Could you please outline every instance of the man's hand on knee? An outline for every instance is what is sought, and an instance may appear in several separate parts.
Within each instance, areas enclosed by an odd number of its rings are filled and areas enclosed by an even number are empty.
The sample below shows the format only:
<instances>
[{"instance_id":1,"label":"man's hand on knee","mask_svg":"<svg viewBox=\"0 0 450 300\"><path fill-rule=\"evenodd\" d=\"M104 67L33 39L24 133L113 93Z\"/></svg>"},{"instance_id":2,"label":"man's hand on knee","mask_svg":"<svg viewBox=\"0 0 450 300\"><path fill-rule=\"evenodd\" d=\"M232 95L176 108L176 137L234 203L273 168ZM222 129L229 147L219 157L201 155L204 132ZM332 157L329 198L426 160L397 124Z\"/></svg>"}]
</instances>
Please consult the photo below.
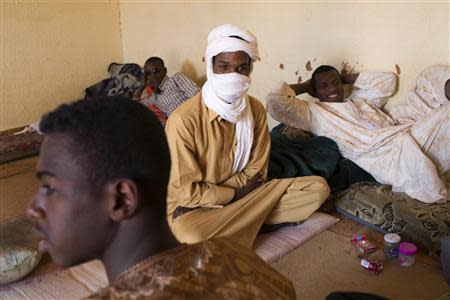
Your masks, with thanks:
<instances>
[{"instance_id":1,"label":"man's hand on knee","mask_svg":"<svg viewBox=\"0 0 450 300\"><path fill-rule=\"evenodd\" d=\"M230 203L234 202L244 197L251 192L261 186L264 182L264 180L262 172L258 172L252 179L250 179L244 187L235 189L235 194L233 198Z\"/></svg>"},{"instance_id":2,"label":"man's hand on knee","mask_svg":"<svg viewBox=\"0 0 450 300\"><path fill-rule=\"evenodd\" d=\"M192 208L180 206L178 206L174 211L172 217L174 221L177 217L182 215L190 211L197 209L197 206L196 208Z\"/></svg>"}]
</instances>

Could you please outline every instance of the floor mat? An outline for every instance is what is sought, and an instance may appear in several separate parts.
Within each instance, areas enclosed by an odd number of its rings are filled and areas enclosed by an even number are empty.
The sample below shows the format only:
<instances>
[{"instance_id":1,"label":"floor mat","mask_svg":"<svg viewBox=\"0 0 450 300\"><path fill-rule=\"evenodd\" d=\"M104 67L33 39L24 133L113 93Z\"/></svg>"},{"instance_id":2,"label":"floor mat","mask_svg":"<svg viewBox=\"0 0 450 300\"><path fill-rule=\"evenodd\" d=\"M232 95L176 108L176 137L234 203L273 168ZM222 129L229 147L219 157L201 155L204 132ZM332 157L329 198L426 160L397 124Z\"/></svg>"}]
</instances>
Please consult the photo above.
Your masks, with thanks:
<instances>
[{"instance_id":1,"label":"floor mat","mask_svg":"<svg viewBox=\"0 0 450 300\"><path fill-rule=\"evenodd\" d=\"M7 285L0 286L1 299L24 299L28 300L65 299L78 299L86 297L93 293L99 289L107 286L107 280L104 268L100 261L93 261L71 268L63 270L55 267L44 273L33 276L32 274L23 280Z\"/></svg>"},{"instance_id":2,"label":"floor mat","mask_svg":"<svg viewBox=\"0 0 450 300\"><path fill-rule=\"evenodd\" d=\"M315 212L310 218L300 225L294 226L287 226L272 232L259 235L254 242L253 248L257 254L267 262L272 263L277 261L281 258L297 248L312 237L334 225L339 221L339 218L320 212Z\"/></svg>"}]
</instances>

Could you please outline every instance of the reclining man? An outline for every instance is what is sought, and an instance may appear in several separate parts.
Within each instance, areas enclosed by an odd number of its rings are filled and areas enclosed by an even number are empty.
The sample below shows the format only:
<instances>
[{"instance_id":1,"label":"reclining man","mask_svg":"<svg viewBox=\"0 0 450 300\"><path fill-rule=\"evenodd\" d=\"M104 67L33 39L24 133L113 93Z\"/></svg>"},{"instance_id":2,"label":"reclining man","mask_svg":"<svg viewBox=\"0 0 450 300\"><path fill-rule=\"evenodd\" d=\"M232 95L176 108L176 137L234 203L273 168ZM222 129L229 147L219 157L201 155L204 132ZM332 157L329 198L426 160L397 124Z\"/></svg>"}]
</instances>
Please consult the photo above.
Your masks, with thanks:
<instances>
[{"instance_id":1,"label":"reclining man","mask_svg":"<svg viewBox=\"0 0 450 300\"><path fill-rule=\"evenodd\" d=\"M170 167L169 151L163 129L154 115L142 105L128 99L115 96L91 101L81 100L68 105L63 105L43 117L39 127L45 136L36 172L40 186L28 209L28 214L36 220L36 228L42 235L38 250L50 253L55 265L68 267L94 259L100 259L105 266L110 285L90 297L92 299L210 299L230 297L234 299L295 299L295 292L291 283L267 265L251 251L225 240L211 240L193 245L180 245L170 231L166 217L166 198Z\"/></svg>"},{"instance_id":2,"label":"reclining man","mask_svg":"<svg viewBox=\"0 0 450 300\"><path fill-rule=\"evenodd\" d=\"M250 75L254 61L258 59L257 41L253 34L232 25L226 24L216 28L209 34L206 55L207 80L201 92L180 106L168 119L166 130L172 161L172 166L168 192L168 213L169 225L180 242L193 243L219 236L226 236L247 247L251 247L258 232L263 224L277 225L287 223L297 223L306 219L326 200L329 194L329 187L323 178L315 176L279 180L265 181L269 159L270 143L265 109L259 101L247 94L251 82Z\"/></svg>"},{"instance_id":3,"label":"reclining man","mask_svg":"<svg viewBox=\"0 0 450 300\"><path fill-rule=\"evenodd\" d=\"M270 93L267 99L267 110L273 118L287 125L311 132L315 135L326 136L336 142L343 157L351 160L374 177L379 182L392 185L393 191L404 192L415 199L428 203L448 200L447 187L440 177L449 169L448 163L443 159L434 159L432 152L438 145L443 149L445 140L436 137L443 136L448 125L449 105L440 107L427 117L416 123L396 126L391 117L379 109L395 91L396 76L391 73L372 73L366 72L341 76L337 70L330 66L321 66L314 71L310 80L302 84L289 85L284 82ZM321 102L304 101L294 97L307 91ZM350 96L344 100L343 83L353 83L354 89Z\"/></svg>"},{"instance_id":4,"label":"reclining man","mask_svg":"<svg viewBox=\"0 0 450 300\"><path fill-rule=\"evenodd\" d=\"M162 123L164 125L169 115L179 106L185 101L199 92L198 86L190 79L182 73L176 73L171 77L167 76L167 69L162 59L158 57L151 57L145 62L144 69L144 75L142 79L141 86L134 94L134 99L139 101L150 108L158 117Z\"/></svg>"}]
</instances>

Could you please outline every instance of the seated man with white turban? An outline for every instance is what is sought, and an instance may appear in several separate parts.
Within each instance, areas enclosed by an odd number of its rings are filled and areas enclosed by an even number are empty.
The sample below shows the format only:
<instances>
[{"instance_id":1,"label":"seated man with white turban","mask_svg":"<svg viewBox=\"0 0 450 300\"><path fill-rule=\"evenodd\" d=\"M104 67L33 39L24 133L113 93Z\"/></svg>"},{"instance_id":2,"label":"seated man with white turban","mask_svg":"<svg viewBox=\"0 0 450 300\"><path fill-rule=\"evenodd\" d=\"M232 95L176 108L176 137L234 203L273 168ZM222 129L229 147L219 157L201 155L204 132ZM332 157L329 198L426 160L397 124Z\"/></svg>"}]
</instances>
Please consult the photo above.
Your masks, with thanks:
<instances>
[{"instance_id":1,"label":"seated man with white turban","mask_svg":"<svg viewBox=\"0 0 450 300\"><path fill-rule=\"evenodd\" d=\"M329 195L329 187L323 178L314 176L266 181L267 169L269 160L270 140L265 109L259 101L247 94L251 81L250 75L254 61L259 59L256 37L249 32L228 24L215 28L209 35L206 53L207 73L207 80L200 93L187 101L171 114L167 123L166 129L172 162L168 191L168 219L172 230L178 240L185 243L194 243L214 237L225 236L247 247L251 247L256 236L263 224L279 226L289 223L298 223L306 219L319 208Z\"/></svg>"},{"instance_id":2,"label":"seated man with white turban","mask_svg":"<svg viewBox=\"0 0 450 300\"><path fill-rule=\"evenodd\" d=\"M448 200L448 183L445 178L450 168L448 146L449 114L450 106L445 97L444 86L450 75L448 66L437 68L438 73L434 72L427 77L420 76L423 88L421 95L434 104L425 109L425 102L419 102L418 97L414 98L416 106L411 105L396 109L399 120L408 116L414 121L419 111L423 111L419 121L396 125L391 117L380 109L395 90L395 76L391 73L369 73L353 74L354 89L350 96L344 98L343 84L349 82L332 66L321 66L315 70L310 81L300 84L289 85L283 81L270 92L267 98L267 111L273 118L289 126L308 131L315 135L328 137L336 142L343 157L352 161L371 175L380 183L391 185L393 191L404 192L413 198L426 203L440 202ZM320 100L319 102L306 101L295 97L306 92L312 94ZM435 90L432 83L439 77L439 86Z\"/></svg>"}]
</instances>

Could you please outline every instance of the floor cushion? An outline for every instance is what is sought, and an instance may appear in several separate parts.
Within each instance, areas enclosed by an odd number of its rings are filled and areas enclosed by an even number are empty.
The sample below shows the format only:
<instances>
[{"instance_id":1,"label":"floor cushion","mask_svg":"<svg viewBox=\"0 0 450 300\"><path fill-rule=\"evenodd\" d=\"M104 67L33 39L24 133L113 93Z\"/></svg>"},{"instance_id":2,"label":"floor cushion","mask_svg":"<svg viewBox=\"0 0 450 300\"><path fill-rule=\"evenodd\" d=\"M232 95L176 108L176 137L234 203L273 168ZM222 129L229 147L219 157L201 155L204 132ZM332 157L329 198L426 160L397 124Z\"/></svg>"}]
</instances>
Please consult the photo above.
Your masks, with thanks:
<instances>
[{"instance_id":1,"label":"floor cushion","mask_svg":"<svg viewBox=\"0 0 450 300\"><path fill-rule=\"evenodd\" d=\"M282 257L286 255L314 236L334 225L340 220L338 218L325 213L316 212L302 224L295 226L286 226L272 232L261 234L257 236L252 249L264 260L268 263L272 263L277 261Z\"/></svg>"},{"instance_id":2,"label":"floor cushion","mask_svg":"<svg viewBox=\"0 0 450 300\"><path fill-rule=\"evenodd\" d=\"M376 183L355 183L348 189L336 196L336 209L345 216L357 221L368 225L384 233L396 233L400 235L404 241L410 241L417 244L422 250L429 251L438 251L440 248L440 238L450 235L450 202L427 204L418 201L403 193L392 192L389 186Z\"/></svg>"},{"instance_id":3,"label":"floor cushion","mask_svg":"<svg viewBox=\"0 0 450 300\"><path fill-rule=\"evenodd\" d=\"M18 280L24 277L32 271L37 265L41 259L41 255L37 250L37 236L33 233L32 228L33 224L31 220L25 217L19 217L0 224L1 239L0 248L0 284L10 283Z\"/></svg>"}]
</instances>

